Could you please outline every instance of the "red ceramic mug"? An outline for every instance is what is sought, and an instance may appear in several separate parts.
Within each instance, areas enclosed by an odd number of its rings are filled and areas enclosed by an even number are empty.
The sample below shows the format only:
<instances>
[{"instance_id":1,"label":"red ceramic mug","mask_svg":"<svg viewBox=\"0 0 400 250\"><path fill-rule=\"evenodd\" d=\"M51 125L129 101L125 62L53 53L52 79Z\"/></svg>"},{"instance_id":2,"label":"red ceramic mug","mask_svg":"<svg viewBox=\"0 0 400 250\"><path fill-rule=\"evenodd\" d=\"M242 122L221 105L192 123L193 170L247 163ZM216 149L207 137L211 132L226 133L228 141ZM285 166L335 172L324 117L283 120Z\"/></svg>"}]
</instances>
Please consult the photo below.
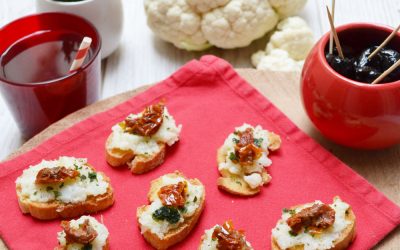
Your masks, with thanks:
<instances>
[{"instance_id":1,"label":"red ceramic mug","mask_svg":"<svg viewBox=\"0 0 400 250\"><path fill-rule=\"evenodd\" d=\"M74 15L61 13L43 13L24 17L14 21L0 29L0 91L3 95L23 136L29 138L64 116L98 100L101 86L101 59L100 54L101 40L96 28L83 18ZM92 43L87 57L82 67L74 72L68 71L84 36L92 37Z\"/></svg>"},{"instance_id":2,"label":"red ceramic mug","mask_svg":"<svg viewBox=\"0 0 400 250\"><path fill-rule=\"evenodd\" d=\"M365 149L377 149L391 146L400 143L400 81L373 85L352 80L341 75L331 68L326 59L325 54L329 41L329 33L326 33L313 48L305 62L301 78L301 94L304 107L309 117L318 130L329 139L339 144L351 147ZM342 44L359 51L373 45L379 45L393 30L392 28L375 24L363 23L353 23L337 27L338 35ZM400 52L400 36L398 33L388 45Z\"/></svg>"}]
</instances>

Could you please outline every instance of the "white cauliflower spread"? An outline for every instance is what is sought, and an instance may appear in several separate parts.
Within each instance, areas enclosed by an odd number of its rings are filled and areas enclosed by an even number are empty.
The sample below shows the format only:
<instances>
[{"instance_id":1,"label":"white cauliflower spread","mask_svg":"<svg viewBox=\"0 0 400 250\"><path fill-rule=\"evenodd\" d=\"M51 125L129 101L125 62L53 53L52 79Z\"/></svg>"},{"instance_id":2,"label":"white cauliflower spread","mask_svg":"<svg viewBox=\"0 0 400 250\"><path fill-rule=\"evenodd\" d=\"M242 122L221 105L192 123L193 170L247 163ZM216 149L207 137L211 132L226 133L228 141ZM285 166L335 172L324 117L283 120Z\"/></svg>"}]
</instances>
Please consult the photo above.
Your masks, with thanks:
<instances>
[{"instance_id":1,"label":"white cauliflower spread","mask_svg":"<svg viewBox=\"0 0 400 250\"><path fill-rule=\"evenodd\" d=\"M153 155L160 151L160 147L157 143L165 143L170 146L179 140L179 136L182 126L182 125L177 126L175 121L173 117L169 114L167 109L168 108L164 107L162 124L155 134L148 136L144 136L133 134L134 133L125 132L124 128L119 124L115 125L112 129L113 131L110 138L107 148L111 150L111 149L116 148L123 150L131 150L137 155ZM141 117L142 113L137 114L132 114L127 117L130 119L135 119Z\"/></svg>"},{"instance_id":2,"label":"white cauliflower spread","mask_svg":"<svg viewBox=\"0 0 400 250\"><path fill-rule=\"evenodd\" d=\"M269 166L273 163L268 157L268 149L270 145L269 136L269 131L265 130L259 125L254 128L254 127L248 124L243 124L242 126L235 128L235 132L232 133L228 136L220 150L221 150L222 155L225 155L225 162L220 162L218 168L220 172L227 171L231 174L241 176L243 176L244 181L253 189L259 186L263 185L261 174L264 168ZM252 135L253 133L254 143L261 149L261 153L260 157L254 160L251 165L247 165L244 169L240 163L236 161L235 157L235 145L240 141L239 132L245 132L248 128L253 130Z\"/></svg>"},{"instance_id":3,"label":"white cauliflower spread","mask_svg":"<svg viewBox=\"0 0 400 250\"><path fill-rule=\"evenodd\" d=\"M106 227L102 224L97 221L94 217L88 216L82 216L78 219L69 221L69 224L72 229L79 229L82 224L87 220L89 221L89 225L97 232L97 236L90 243L90 248L85 248L84 249L85 245L78 243L67 243L66 236L66 232L64 231L58 232L58 237L59 245L63 247L67 250L79 250L83 249L102 250L105 245L106 245L109 233Z\"/></svg>"},{"instance_id":4,"label":"white cauliflower spread","mask_svg":"<svg viewBox=\"0 0 400 250\"><path fill-rule=\"evenodd\" d=\"M299 207L294 210L288 210L283 212L282 217L274 229L272 229L272 235L281 249L285 249L299 245L303 245L305 250L330 249L334 246L334 241L338 239L343 231L351 222L346 219L347 210L348 210L350 206L339 198L335 197L333 204L328 205L335 211L335 217L334 224L329 228L325 231L317 235L311 236L313 235L304 231L296 235L291 234L291 229L288 225L286 221L294 214L300 212L302 209L311 207L315 204L322 204L322 201L316 201L313 203L307 204Z\"/></svg>"},{"instance_id":5,"label":"white cauliflower spread","mask_svg":"<svg viewBox=\"0 0 400 250\"><path fill-rule=\"evenodd\" d=\"M275 28L279 18L295 14L304 6L306 0L217 0L213 1L205 0L145 0L144 3L147 16L147 22L150 28L162 39L172 43L179 48L189 50L203 50L213 46L227 49L247 46L253 41L263 36L268 32Z\"/></svg>"},{"instance_id":6,"label":"white cauliflower spread","mask_svg":"<svg viewBox=\"0 0 400 250\"><path fill-rule=\"evenodd\" d=\"M156 211L164 207L161 200L156 191L152 197L153 201L149 206L142 214L139 219L142 234L149 230L153 233L157 235L161 239L165 238L164 237L171 229L179 227L179 225L185 221L185 218L191 217L199 207L201 203L201 198L204 194L204 190L203 186L199 185L193 185L188 181L181 177L172 178L168 176L162 176L162 186L177 184L180 182L187 182L187 192L185 192L185 202L184 206L176 209L172 208L176 213L176 220L173 224L167 220L163 219L157 219L154 215Z\"/></svg>"},{"instance_id":7,"label":"white cauliflower spread","mask_svg":"<svg viewBox=\"0 0 400 250\"><path fill-rule=\"evenodd\" d=\"M36 165L24 170L22 175L16 179L17 190L20 194L21 199L24 199L35 202L45 202L60 201L64 203L77 203L87 200L89 196L97 196L106 193L109 187L109 183L104 180L103 175L99 174L89 167L87 159L80 159L72 157L68 157L62 156L58 160L48 161L44 160L40 163ZM64 167L66 170L78 172L76 177L66 179L65 181L51 184L35 184L39 171L46 169L54 169L59 167Z\"/></svg>"},{"instance_id":8,"label":"white cauliflower spread","mask_svg":"<svg viewBox=\"0 0 400 250\"><path fill-rule=\"evenodd\" d=\"M265 51L259 51L252 56L252 64L258 69L262 70L267 69L275 71L301 71L304 61L314 44L313 34L310 28L304 20L299 17L290 17L280 22L277 27L277 31L273 33L267 46Z\"/></svg>"}]
</instances>

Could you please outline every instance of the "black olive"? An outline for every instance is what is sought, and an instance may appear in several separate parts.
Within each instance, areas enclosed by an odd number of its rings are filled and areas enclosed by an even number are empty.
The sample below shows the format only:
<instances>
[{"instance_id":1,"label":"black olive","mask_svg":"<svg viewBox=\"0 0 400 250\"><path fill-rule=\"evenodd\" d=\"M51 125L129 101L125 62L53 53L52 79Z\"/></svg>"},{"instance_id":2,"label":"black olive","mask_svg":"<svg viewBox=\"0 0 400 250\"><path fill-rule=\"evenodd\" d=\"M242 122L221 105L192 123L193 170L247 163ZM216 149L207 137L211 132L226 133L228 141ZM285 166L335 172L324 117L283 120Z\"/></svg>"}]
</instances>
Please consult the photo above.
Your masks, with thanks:
<instances>
[{"instance_id":1,"label":"black olive","mask_svg":"<svg viewBox=\"0 0 400 250\"><path fill-rule=\"evenodd\" d=\"M389 68L400 59L400 53L394 50L385 47L380 50L370 61L368 57L378 46L372 46L363 51L356 61L354 65L355 71L355 80L370 83L382 74L386 70ZM382 80L381 83L393 81L400 79L400 69L397 69Z\"/></svg>"},{"instance_id":2,"label":"black olive","mask_svg":"<svg viewBox=\"0 0 400 250\"><path fill-rule=\"evenodd\" d=\"M178 210L176 208L168 206L163 206L155 211L154 213L153 211L152 217L153 219L158 221L161 220L167 220L170 224L174 224L180 221L180 214Z\"/></svg>"},{"instance_id":3,"label":"black olive","mask_svg":"<svg viewBox=\"0 0 400 250\"><path fill-rule=\"evenodd\" d=\"M330 66L337 72L342 75L346 77L351 78L353 77L354 71L353 64L354 64L352 59L346 57L343 59L337 55L333 54L327 54L326 57L326 59Z\"/></svg>"}]
</instances>

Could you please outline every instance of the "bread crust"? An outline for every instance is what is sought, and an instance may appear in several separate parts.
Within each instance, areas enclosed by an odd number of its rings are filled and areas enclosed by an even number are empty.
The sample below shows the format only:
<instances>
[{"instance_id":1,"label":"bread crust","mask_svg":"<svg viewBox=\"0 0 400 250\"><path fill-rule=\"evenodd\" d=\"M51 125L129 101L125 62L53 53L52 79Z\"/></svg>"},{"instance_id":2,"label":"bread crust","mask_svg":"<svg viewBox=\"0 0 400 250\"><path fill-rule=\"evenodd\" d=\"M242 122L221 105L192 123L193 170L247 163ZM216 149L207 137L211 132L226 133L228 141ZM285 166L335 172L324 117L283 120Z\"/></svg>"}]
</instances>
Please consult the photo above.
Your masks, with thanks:
<instances>
[{"instance_id":1,"label":"bread crust","mask_svg":"<svg viewBox=\"0 0 400 250\"><path fill-rule=\"evenodd\" d=\"M109 240L107 237L106 243L103 247L102 250L109 250L110 248ZM64 247L65 246L59 246L61 245L57 246L54 250L67 250L68 245Z\"/></svg>"},{"instance_id":2,"label":"bread crust","mask_svg":"<svg viewBox=\"0 0 400 250\"><path fill-rule=\"evenodd\" d=\"M97 174L101 174L105 181L109 183L109 186L106 193L96 196L89 196L87 200L77 203L63 203L59 201L43 202L36 202L27 200L22 198L20 194L21 190L21 186L18 184L16 188L19 206L23 214L29 214L33 217L42 220L50 220L60 218L64 219L76 217L89 213L95 213L99 211L104 210L114 204L114 199L113 190L109 178L104 174L98 171Z\"/></svg>"},{"instance_id":3,"label":"bread crust","mask_svg":"<svg viewBox=\"0 0 400 250\"><path fill-rule=\"evenodd\" d=\"M160 239L157 235L153 233L149 230L143 233L143 236L147 242L151 244L155 248L159 250L167 249L172 246L180 242L185 239L195 226L201 214L204 209L205 203L205 189L201 198L199 206L191 217L185 217L185 221L176 228L172 229L167 233L163 239ZM148 199L150 203L155 200L154 198L158 191L161 186L161 176L160 178L153 180L150 185L150 189L148 195ZM181 172L175 171L174 173L168 174L165 176L175 177L179 176L184 178L189 181L193 185L200 185L204 187L202 183L197 179L192 179L188 180ZM139 219L142 213L147 209L148 205L144 205L137 209L137 221L140 229L140 224Z\"/></svg>"},{"instance_id":4,"label":"bread crust","mask_svg":"<svg viewBox=\"0 0 400 250\"><path fill-rule=\"evenodd\" d=\"M330 250L342 250L347 249L350 244L352 243L356 236L356 218L354 213L351 207L349 207L348 212L348 213L345 218L346 220L351 222L342 232L340 236L337 240L334 241L334 247L329 249ZM304 246L303 245L299 245L285 249L281 249L277 243L275 238L271 236L271 249L274 250L304 250ZM298 205L293 207L290 209L294 209L302 205Z\"/></svg>"},{"instance_id":5,"label":"bread crust","mask_svg":"<svg viewBox=\"0 0 400 250\"><path fill-rule=\"evenodd\" d=\"M141 155L136 156L132 150L125 150L117 148L111 148L110 150L109 144L110 146L112 134L111 133L106 142L106 160L111 167L117 167L128 166L133 174L142 174L152 170L156 167L161 165L164 161L166 153L166 149L167 147L165 143L160 142L158 143L160 150L156 153L152 155L147 156Z\"/></svg>"},{"instance_id":6,"label":"bread crust","mask_svg":"<svg viewBox=\"0 0 400 250\"><path fill-rule=\"evenodd\" d=\"M220 172L222 176L218 178L217 183L218 188L234 195L243 196L253 196L257 194L261 191L262 186L270 182L272 178L271 177L263 167L263 169L261 174L263 182L262 185L255 188L251 188L245 180L244 182L243 176L235 175L230 173L226 171L224 172ZM223 162L225 162L226 156L224 152L222 145L217 152L217 163L218 165Z\"/></svg>"}]
</instances>

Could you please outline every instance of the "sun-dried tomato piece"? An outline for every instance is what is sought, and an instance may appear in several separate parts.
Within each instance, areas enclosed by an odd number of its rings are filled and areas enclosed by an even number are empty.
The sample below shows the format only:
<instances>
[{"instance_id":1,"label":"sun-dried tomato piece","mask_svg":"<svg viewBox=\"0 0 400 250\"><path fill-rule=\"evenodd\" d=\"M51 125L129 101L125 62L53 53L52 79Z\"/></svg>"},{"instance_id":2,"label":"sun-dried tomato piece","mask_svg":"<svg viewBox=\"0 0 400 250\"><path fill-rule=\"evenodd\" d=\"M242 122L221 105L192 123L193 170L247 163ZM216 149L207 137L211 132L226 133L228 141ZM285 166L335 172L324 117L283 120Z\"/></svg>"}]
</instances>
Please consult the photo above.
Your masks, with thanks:
<instances>
[{"instance_id":1,"label":"sun-dried tomato piece","mask_svg":"<svg viewBox=\"0 0 400 250\"><path fill-rule=\"evenodd\" d=\"M78 176L79 176L79 171L73 169L69 169L65 167L61 166L63 167L48 168L44 168L39 171L36 177L35 183L38 184L52 184L61 183L65 181L66 179L70 178L72 179Z\"/></svg>"},{"instance_id":2,"label":"sun-dried tomato piece","mask_svg":"<svg viewBox=\"0 0 400 250\"><path fill-rule=\"evenodd\" d=\"M158 131L162 124L163 120L164 105L161 103L152 105L146 107L141 116L136 118L129 118L129 117L125 119L125 131L136 135L145 136L149 136L153 135Z\"/></svg>"},{"instance_id":3,"label":"sun-dried tomato piece","mask_svg":"<svg viewBox=\"0 0 400 250\"><path fill-rule=\"evenodd\" d=\"M61 222L61 226L63 229L66 235L66 241L69 243L73 243L88 244L92 242L97 236L98 234L96 230L91 226L88 219L87 219L81 224L80 224L78 229L73 228L71 227L69 222L67 221L63 221Z\"/></svg>"},{"instance_id":4,"label":"sun-dried tomato piece","mask_svg":"<svg viewBox=\"0 0 400 250\"><path fill-rule=\"evenodd\" d=\"M262 151L262 149L258 147L254 144L253 129L249 128L248 128L243 132L239 132L239 141L235 146L235 156L234 162L238 163L245 166L252 165L254 161L261 157Z\"/></svg>"},{"instance_id":5,"label":"sun-dried tomato piece","mask_svg":"<svg viewBox=\"0 0 400 250\"><path fill-rule=\"evenodd\" d=\"M317 232L327 228L333 225L335 221L335 210L328 205L324 204L315 204L311 207L303 209L299 212L291 216L287 221L287 223L291 229L293 233L299 233L303 228L307 228L312 231Z\"/></svg>"},{"instance_id":6,"label":"sun-dried tomato piece","mask_svg":"<svg viewBox=\"0 0 400 250\"><path fill-rule=\"evenodd\" d=\"M222 226L216 226L212 235L212 239L214 240L218 240L217 245L217 249L220 250L244 250L249 249L248 244L247 246L243 230L235 230L234 228L231 220L227 220Z\"/></svg>"},{"instance_id":7,"label":"sun-dried tomato piece","mask_svg":"<svg viewBox=\"0 0 400 250\"><path fill-rule=\"evenodd\" d=\"M186 199L187 183L185 180L184 182L180 182L176 184L167 185L160 188L158 195L163 205L168 206L178 207L182 207L185 205Z\"/></svg>"}]
</instances>

